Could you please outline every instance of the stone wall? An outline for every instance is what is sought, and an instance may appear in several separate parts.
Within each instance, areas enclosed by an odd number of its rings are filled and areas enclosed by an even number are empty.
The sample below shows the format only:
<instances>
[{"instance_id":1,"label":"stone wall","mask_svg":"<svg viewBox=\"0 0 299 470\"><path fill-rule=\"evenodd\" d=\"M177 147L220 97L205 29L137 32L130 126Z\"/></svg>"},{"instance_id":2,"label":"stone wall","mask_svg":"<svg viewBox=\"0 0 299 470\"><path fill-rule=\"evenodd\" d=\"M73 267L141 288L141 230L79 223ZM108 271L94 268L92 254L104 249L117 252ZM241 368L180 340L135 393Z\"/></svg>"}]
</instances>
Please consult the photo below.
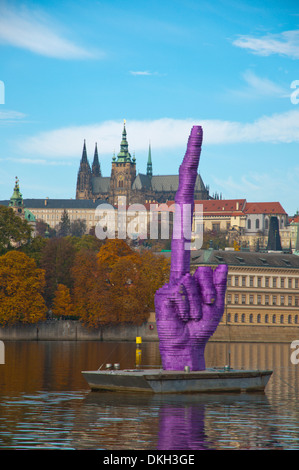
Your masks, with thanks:
<instances>
[{"instance_id":1,"label":"stone wall","mask_svg":"<svg viewBox=\"0 0 299 470\"><path fill-rule=\"evenodd\" d=\"M79 321L63 320L53 320L31 325L16 325L0 328L0 340L8 341L12 340L35 341L54 341L52 340L66 341L136 341L136 337L141 337L143 342L150 341L158 341L157 329L154 321L147 322L140 326L126 325L105 326L98 329L91 329L84 327ZM209 342L270 342L289 343L295 340L299 340L299 326L279 326L219 325Z\"/></svg>"},{"instance_id":2,"label":"stone wall","mask_svg":"<svg viewBox=\"0 0 299 470\"><path fill-rule=\"evenodd\" d=\"M158 341L157 331L155 322L147 322L140 326L128 325L123 325L107 326L96 329L91 329L84 326L78 321L66 320L53 320L31 325L17 325L7 326L0 328L0 340L20 340L27 341L37 340L44 341L51 340L80 341L84 340L89 341L136 341L136 337L141 336L143 341Z\"/></svg>"},{"instance_id":3,"label":"stone wall","mask_svg":"<svg viewBox=\"0 0 299 470\"><path fill-rule=\"evenodd\" d=\"M299 326L266 326L253 325L255 326L247 325L219 325L213 336L210 339L210 341L219 342L244 342L289 343L297 339L299 340Z\"/></svg>"}]
</instances>

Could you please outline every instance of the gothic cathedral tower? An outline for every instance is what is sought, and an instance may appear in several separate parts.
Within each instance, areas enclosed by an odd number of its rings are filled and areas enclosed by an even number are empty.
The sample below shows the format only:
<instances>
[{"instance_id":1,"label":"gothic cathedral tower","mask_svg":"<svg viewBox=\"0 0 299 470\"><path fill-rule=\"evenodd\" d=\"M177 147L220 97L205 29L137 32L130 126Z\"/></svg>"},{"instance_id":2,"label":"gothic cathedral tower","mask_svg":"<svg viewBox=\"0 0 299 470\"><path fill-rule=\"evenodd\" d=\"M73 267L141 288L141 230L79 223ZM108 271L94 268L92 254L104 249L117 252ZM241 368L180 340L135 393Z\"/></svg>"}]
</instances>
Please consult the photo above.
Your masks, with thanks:
<instances>
[{"instance_id":1,"label":"gothic cathedral tower","mask_svg":"<svg viewBox=\"0 0 299 470\"><path fill-rule=\"evenodd\" d=\"M92 176L101 176L101 171L98 156L97 144L95 144L95 150L93 163L92 165L92 170L88 161L86 147L86 143L84 139L84 142L82 156L78 173L76 191L76 199L92 199L93 195L92 188Z\"/></svg>"},{"instance_id":2,"label":"gothic cathedral tower","mask_svg":"<svg viewBox=\"0 0 299 470\"><path fill-rule=\"evenodd\" d=\"M113 155L112 164L110 184L110 196L109 200L110 204L114 205L118 203L118 196L125 196L127 204L130 204L131 192L132 185L136 177L136 164L135 157L132 158L128 150L128 146L125 121L122 136L122 140L120 146L120 151L117 156L117 158Z\"/></svg>"}]
</instances>

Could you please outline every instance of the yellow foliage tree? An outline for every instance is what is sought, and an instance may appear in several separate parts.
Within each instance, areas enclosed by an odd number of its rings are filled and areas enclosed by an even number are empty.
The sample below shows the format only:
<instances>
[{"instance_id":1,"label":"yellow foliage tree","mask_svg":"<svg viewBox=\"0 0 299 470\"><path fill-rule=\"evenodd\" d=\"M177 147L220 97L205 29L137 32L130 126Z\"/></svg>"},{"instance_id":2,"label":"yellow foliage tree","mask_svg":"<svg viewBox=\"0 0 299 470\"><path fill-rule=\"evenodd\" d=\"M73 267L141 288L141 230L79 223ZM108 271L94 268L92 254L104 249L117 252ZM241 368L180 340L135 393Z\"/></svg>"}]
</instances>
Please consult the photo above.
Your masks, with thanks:
<instances>
[{"instance_id":1,"label":"yellow foliage tree","mask_svg":"<svg viewBox=\"0 0 299 470\"><path fill-rule=\"evenodd\" d=\"M131 256L135 257L136 256L135 252L131 249L125 241L121 239L107 239L100 249L97 255L98 262L103 269L110 270L114 265L114 264L118 262L120 257L124 257Z\"/></svg>"},{"instance_id":2,"label":"yellow foliage tree","mask_svg":"<svg viewBox=\"0 0 299 470\"><path fill-rule=\"evenodd\" d=\"M72 316L73 314L73 307L69 288L63 284L58 284L54 297L52 311L55 316L60 317Z\"/></svg>"},{"instance_id":3,"label":"yellow foliage tree","mask_svg":"<svg viewBox=\"0 0 299 470\"><path fill-rule=\"evenodd\" d=\"M27 323L35 323L39 321L45 320L47 310L44 299L42 295L45 285L45 278L44 271L36 267L34 259L30 258L24 253L16 251L11 251L0 257L0 324L4 325L18 323L18 322Z\"/></svg>"}]
</instances>

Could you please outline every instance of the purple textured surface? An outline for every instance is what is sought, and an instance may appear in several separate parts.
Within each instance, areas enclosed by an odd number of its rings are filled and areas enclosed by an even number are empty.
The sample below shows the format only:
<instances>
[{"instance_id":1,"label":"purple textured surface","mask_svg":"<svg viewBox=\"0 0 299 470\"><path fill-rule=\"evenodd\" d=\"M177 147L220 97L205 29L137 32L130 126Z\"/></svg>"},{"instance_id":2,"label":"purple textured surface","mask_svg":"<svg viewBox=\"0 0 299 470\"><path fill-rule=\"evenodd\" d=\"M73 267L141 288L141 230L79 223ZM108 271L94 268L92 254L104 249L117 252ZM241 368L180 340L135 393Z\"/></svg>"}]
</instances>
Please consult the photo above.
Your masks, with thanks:
<instances>
[{"instance_id":1,"label":"purple textured surface","mask_svg":"<svg viewBox=\"0 0 299 470\"><path fill-rule=\"evenodd\" d=\"M193 215L194 199L194 190L202 143L202 126L193 126L188 141L186 153L179 170L179 185L175 199L176 208L171 249L171 266L169 282L156 292L155 299L156 318L162 366L164 370L184 370L184 366L189 366L191 371L204 370L205 366L204 350L207 342L215 331L223 314L228 265L220 265L214 270L210 267L200 266L195 272L193 277L190 273L190 244L192 220L184 215L183 205L191 205ZM180 213L180 218L176 215Z\"/></svg>"}]
</instances>

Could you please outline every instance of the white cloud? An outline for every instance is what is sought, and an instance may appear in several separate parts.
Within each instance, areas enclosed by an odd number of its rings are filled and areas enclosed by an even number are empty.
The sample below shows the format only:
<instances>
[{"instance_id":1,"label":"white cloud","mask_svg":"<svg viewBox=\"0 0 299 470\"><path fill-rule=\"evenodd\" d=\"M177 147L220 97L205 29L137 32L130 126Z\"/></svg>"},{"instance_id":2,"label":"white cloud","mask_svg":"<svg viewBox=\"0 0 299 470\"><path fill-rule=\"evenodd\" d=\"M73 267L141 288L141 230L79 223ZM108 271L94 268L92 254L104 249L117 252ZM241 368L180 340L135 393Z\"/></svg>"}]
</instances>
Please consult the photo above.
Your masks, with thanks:
<instances>
[{"instance_id":1,"label":"white cloud","mask_svg":"<svg viewBox=\"0 0 299 470\"><path fill-rule=\"evenodd\" d=\"M233 42L235 46L247 49L256 54L264 56L268 56L274 54L284 55L295 59L299 59L299 30L294 30L290 31L286 31L279 34L268 34L259 38L247 35L243 35Z\"/></svg>"},{"instance_id":2,"label":"white cloud","mask_svg":"<svg viewBox=\"0 0 299 470\"><path fill-rule=\"evenodd\" d=\"M249 70L243 74L244 81L245 80L249 87L250 92L253 92L256 94L264 96L273 96L275 95L279 97L290 97L290 92L287 92L284 88L265 77L259 77L251 71Z\"/></svg>"},{"instance_id":3,"label":"white cloud","mask_svg":"<svg viewBox=\"0 0 299 470\"><path fill-rule=\"evenodd\" d=\"M78 59L93 58L95 54L82 47L75 44L61 35L59 31L55 31L55 27L51 26L52 20L39 10L27 10L23 5L18 5L18 9L8 8L4 2L0 3L0 43L7 44L17 47L29 50L34 53L54 58L65 59Z\"/></svg>"},{"instance_id":4,"label":"white cloud","mask_svg":"<svg viewBox=\"0 0 299 470\"><path fill-rule=\"evenodd\" d=\"M20 112L11 110L6 110L8 111L0 111L0 120L7 121L22 119L26 116L26 115Z\"/></svg>"},{"instance_id":5,"label":"white cloud","mask_svg":"<svg viewBox=\"0 0 299 470\"><path fill-rule=\"evenodd\" d=\"M130 71L130 74L136 76L148 76L159 75L158 72L142 71Z\"/></svg>"},{"instance_id":6,"label":"white cloud","mask_svg":"<svg viewBox=\"0 0 299 470\"><path fill-rule=\"evenodd\" d=\"M136 76L147 76L152 75L152 73L148 71L130 71L130 74Z\"/></svg>"},{"instance_id":7,"label":"white cloud","mask_svg":"<svg viewBox=\"0 0 299 470\"><path fill-rule=\"evenodd\" d=\"M229 121L194 119L188 119L184 120L165 118L149 121L131 121L126 123L130 153L136 151L146 151L150 142L155 149L166 149L185 148L192 125L199 125L203 127L204 145L212 145L242 143L280 143L299 142L299 110L293 110L288 112L262 117L251 123L245 123ZM123 124L118 121L107 121L102 123L83 126L75 126L44 132L18 142L18 150L23 156L30 155L30 157L55 159L60 158L78 158L82 148L84 138L86 142L88 155L92 157L96 141L101 155L107 155L111 157L114 151L118 154Z\"/></svg>"},{"instance_id":8,"label":"white cloud","mask_svg":"<svg viewBox=\"0 0 299 470\"><path fill-rule=\"evenodd\" d=\"M41 159L35 158L37 159L31 158L11 158L7 157L9 158L4 158L0 160L1 161L11 161L16 163L27 164L43 165L60 166L67 166L71 165L70 161L53 160Z\"/></svg>"}]
</instances>

